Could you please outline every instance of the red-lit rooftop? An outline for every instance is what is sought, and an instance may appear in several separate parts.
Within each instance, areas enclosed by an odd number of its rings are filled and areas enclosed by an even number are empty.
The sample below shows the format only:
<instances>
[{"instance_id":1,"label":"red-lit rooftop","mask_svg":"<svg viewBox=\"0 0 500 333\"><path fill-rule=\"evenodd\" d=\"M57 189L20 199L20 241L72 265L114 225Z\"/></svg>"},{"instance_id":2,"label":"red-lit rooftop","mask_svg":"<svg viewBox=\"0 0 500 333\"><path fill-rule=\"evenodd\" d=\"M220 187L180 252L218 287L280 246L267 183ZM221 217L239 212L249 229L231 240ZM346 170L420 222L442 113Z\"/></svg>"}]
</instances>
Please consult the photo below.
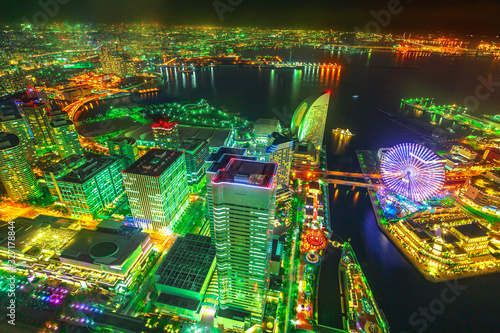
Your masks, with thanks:
<instances>
[{"instance_id":1,"label":"red-lit rooftop","mask_svg":"<svg viewBox=\"0 0 500 333\"><path fill-rule=\"evenodd\" d=\"M32 98L27 98L29 99L24 99L20 101L21 107L31 107L36 108L42 106L47 105L47 103L40 101L38 100L40 99Z\"/></svg>"},{"instance_id":2,"label":"red-lit rooftop","mask_svg":"<svg viewBox=\"0 0 500 333\"><path fill-rule=\"evenodd\" d=\"M152 127L154 129L163 129L170 130L176 126L177 124L177 122L171 122L163 120L161 120L156 122L155 122Z\"/></svg>"}]
</instances>

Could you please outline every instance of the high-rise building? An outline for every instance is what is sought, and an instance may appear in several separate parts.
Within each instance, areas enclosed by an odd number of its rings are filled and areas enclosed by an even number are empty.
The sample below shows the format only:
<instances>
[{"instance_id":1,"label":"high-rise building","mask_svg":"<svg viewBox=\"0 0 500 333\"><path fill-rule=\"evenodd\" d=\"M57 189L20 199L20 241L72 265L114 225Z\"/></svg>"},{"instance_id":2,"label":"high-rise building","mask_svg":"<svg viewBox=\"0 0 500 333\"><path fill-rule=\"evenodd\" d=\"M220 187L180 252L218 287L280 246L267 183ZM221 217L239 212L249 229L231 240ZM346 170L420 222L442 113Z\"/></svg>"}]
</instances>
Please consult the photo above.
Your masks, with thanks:
<instances>
[{"instance_id":1,"label":"high-rise building","mask_svg":"<svg viewBox=\"0 0 500 333\"><path fill-rule=\"evenodd\" d=\"M276 162L278 165L277 184L278 188L283 187L288 187L290 180L290 173L293 156L294 148L294 141L279 133L275 132L270 136L274 139L272 143L266 150L266 161L271 162Z\"/></svg>"},{"instance_id":2,"label":"high-rise building","mask_svg":"<svg viewBox=\"0 0 500 333\"><path fill-rule=\"evenodd\" d=\"M310 142L300 142L296 145L293 157L293 164L299 167L314 168L318 167L320 161L319 158L319 150Z\"/></svg>"},{"instance_id":3,"label":"high-rise building","mask_svg":"<svg viewBox=\"0 0 500 333\"><path fill-rule=\"evenodd\" d=\"M33 141L29 133L28 127L24 119L21 115L17 114L11 114L4 116L0 115L0 131L15 134L19 139L22 147L31 165L34 165L36 162L36 156L33 145Z\"/></svg>"},{"instance_id":4,"label":"high-rise building","mask_svg":"<svg viewBox=\"0 0 500 333\"><path fill-rule=\"evenodd\" d=\"M188 185L194 185L200 182L204 175L204 171L205 161L209 154L208 142L204 140L198 139L191 139L187 140L184 140L182 144L176 150L185 152L186 161L186 165Z\"/></svg>"},{"instance_id":5,"label":"high-rise building","mask_svg":"<svg viewBox=\"0 0 500 333\"><path fill-rule=\"evenodd\" d=\"M213 206L216 247L216 252L220 310L217 316L224 317L235 311L241 313L241 317L250 318L255 322L261 322L265 306L267 290L269 283L269 267L272 243L276 185L277 164L239 159L231 159L228 165L223 169L219 170L212 180L213 192Z\"/></svg>"},{"instance_id":6,"label":"high-rise building","mask_svg":"<svg viewBox=\"0 0 500 333\"><path fill-rule=\"evenodd\" d=\"M112 156L115 155L123 157L125 161L125 167L129 167L133 163L140 158L138 145L136 140L132 138L115 138L107 141L107 146L109 150L109 154Z\"/></svg>"},{"instance_id":7,"label":"high-rise building","mask_svg":"<svg viewBox=\"0 0 500 333\"><path fill-rule=\"evenodd\" d=\"M153 124L152 128L157 148L164 149L176 149L180 146L177 124L176 122L170 122L161 120Z\"/></svg>"},{"instance_id":8,"label":"high-rise building","mask_svg":"<svg viewBox=\"0 0 500 333\"><path fill-rule=\"evenodd\" d=\"M43 170L43 175L54 199L66 205L72 214L80 216L94 216L102 209L111 203L123 193L123 187L122 183L121 172L124 168L123 160L121 158L91 154L88 154L83 157L73 155Z\"/></svg>"},{"instance_id":9,"label":"high-rise building","mask_svg":"<svg viewBox=\"0 0 500 333\"><path fill-rule=\"evenodd\" d=\"M47 103L40 102L36 102L35 100L31 100L28 102L24 102L20 104L20 109L28 123L30 129L35 141L35 144L38 150L44 150L50 148L53 144L52 138L50 132L47 115L48 107Z\"/></svg>"},{"instance_id":10,"label":"high-rise building","mask_svg":"<svg viewBox=\"0 0 500 333\"><path fill-rule=\"evenodd\" d=\"M278 164L277 185L276 202L285 204L289 202L291 196L289 188L291 167L294 153L295 142L289 138L279 133L275 132L270 136L273 140L271 145L266 150L266 161L270 162L274 162ZM278 205L282 209L287 209L282 205Z\"/></svg>"},{"instance_id":11,"label":"high-rise building","mask_svg":"<svg viewBox=\"0 0 500 333\"><path fill-rule=\"evenodd\" d=\"M0 132L0 180L7 192L8 197L15 201L24 201L40 197L41 193L37 181L29 164L19 138L15 134L3 132Z\"/></svg>"},{"instance_id":12,"label":"high-rise building","mask_svg":"<svg viewBox=\"0 0 500 333\"><path fill-rule=\"evenodd\" d=\"M58 120L53 120L49 123L51 136L54 142L57 147L60 158L63 159L72 155L83 155L83 150L80 143L79 138L74 125L70 120L64 119Z\"/></svg>"},{"instance_id":13,"label":"high-rise building","mask_svg":"<svg viewBox=\"0 0 500 333\"><path fill-rule=\"evenodd\" d=\"M189 191L187 183L185 154L178 151L159 149L152 149L123 171L122 176L134 222L141 227L153 231L166 232L170 230L174 230L183 212L189 203L188 198Z\"/></svg>"},{"instance_id":14,"label":"high-rise building","mask_svg":"<svg viewBox=\"0 0 500 333\"><path fill-rule=\"evenodd\" d=\"M260 118L255 121L254 126L254 134L257 144L266 146L269 144L270 136L273 132L280 132L281 128L279 120L275 119L264 119Z\"/></svg>"},{"instance_id":15,"label":"high-rise building","mask_svg":"<svg viewBox=\"0 0 500 333\"><path fill-rule=\"evenodd\" d=\"M50 121L69 120L69 116L68 116L67 112L64 111L59 109L60 110L47 110L46 115L47 118L50 123Z\"/></svg>"},{"instance_id":16,"label":"high-rise building","mask_svg":"<svg viewBox=\"0 0 500 333\"><path fill-rule=\"evenodd\" d=\"M301 142L306 141L311 142L318 150L322 146L329 103L331 92L327 92L319 96L312 96L304 100L297 108L292 118L291 129L292 134L297 136L298 140Z\"/></svg>"},{"instance_id":17,"label":"high-rise building","mask_svg":"<svg viewBox=\"0 0 500 333\"><path fill-rule=\"evenodd\" d=\"M209 155L205 162L206 174L207 202L207 214L209 222L211 240L214 245L215 243L214 223L213 214L212 186L211 180L218 171L226 166L231 158L246 158L256 160L256 157L244 157L246 149L242 148L220 147L217 152L213 153Z\"/></svg>"},{"instance_id":18,"label":"high-rise building","mask_svg":"<svg viewBox=\"0 0 500 333\"><path fill-rule=\"evenodd\" d=\"M83 156L77 155L73 155L61 160L57 163L52 164L51 166L47 168L42 171L47 187L50 193L54 200L62 203L63 199L57 181L63 177L74 169L84 164L86 160Z\"/></svg>"}]
</instances>

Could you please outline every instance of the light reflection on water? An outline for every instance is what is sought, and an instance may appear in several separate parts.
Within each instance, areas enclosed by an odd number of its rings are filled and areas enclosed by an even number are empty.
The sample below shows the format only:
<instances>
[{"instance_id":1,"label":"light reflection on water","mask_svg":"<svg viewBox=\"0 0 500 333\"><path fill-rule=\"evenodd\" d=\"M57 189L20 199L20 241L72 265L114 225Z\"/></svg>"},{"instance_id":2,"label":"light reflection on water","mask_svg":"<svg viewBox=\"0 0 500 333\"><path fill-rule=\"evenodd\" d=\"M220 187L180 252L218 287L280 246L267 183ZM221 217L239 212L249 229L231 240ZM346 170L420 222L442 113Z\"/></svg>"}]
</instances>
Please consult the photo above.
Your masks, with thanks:
<instances>
[{"instance_id":1,"label":"light reflection on water","mask_svg":"<svg viewBox=\"0 0 500 333\"><path fill-rule=\"evenodd\" d=\"M293 111L305 97L327 90L333 90L326 130L329 134L334 127L348 128L356 135L346 140L340 140L334 135L325 135L329 169L360 172L355 152L358 149L379 149L415 139L414 135L391 121L376 109L381 108L397 111L402 98L433 97L441 104L461 103L465 97L473 94L478 83L477 77L500 72L500 63L484 58L418 57L404 57L388 53L373 53L369 55L351 55L351 64L346 64L339 52L302 50L294 51L294 61L337 63L343 64L342 70L325 71L315 68L298 72L291 70L212 68L197 72L190 77L190 85L176 71L168 71L162 89L156 98L143 100L145 104L152 102L160 102L174 98L194 100L205 99L213 106L233 112L238 112L252 120L274 117L272 109ZM330 186L331 216L334 232L344 239L351 238L351 243L360 261L377 300L389 319L392 331L397 333L408 328L408 316L437 297L444 285L429 283L409 264L387 238L378 230L366 190ZM429 327L426 332L493 332L492 327L498 328L496 309L488 304L496 304L500 288L497 275L467 281L469 289L434 322ZM321 291L319 295L320 312L326 313L334 307L331 302L336 285ZM496 106L500 104L500 94L492 94L490 99L481 102L480 112L498 112ZM326 260L320 276L327 281L338 272L338 265ZM108 107L110 103L102 101L88 113ZM453 124L438 116L436 122L446 128ZM288 58L289 51L272 50L278 55ZM328 318L320 316L322 323L329 325ZM463 71L456 68L468 68ZM426 114L420 116L425 120Z\"/></svg>"},{"instance_id":2,"label":"light reflection on water","mask_svg":"<svg viewBox=\"0 0 500 333\"><path fill-rule=\"evenodd\" d=\"M348 145L351 140L352 136L349 136L338 133L332 133L332 140L333 146L332 150L335 155L340 155L344 154Z\"/></svg>"}]
</instances>

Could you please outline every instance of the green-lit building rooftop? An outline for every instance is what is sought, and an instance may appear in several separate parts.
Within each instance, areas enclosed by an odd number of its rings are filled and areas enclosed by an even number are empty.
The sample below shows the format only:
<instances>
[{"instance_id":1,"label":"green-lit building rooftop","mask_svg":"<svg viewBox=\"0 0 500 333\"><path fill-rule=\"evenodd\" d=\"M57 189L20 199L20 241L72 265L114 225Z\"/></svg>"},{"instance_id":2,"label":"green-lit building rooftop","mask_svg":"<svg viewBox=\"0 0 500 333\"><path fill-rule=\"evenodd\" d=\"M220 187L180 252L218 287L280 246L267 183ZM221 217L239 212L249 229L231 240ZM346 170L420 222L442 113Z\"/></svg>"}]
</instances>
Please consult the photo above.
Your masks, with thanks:
<instances>
[{"instance_id":1,"label":"green-lit building rooftop","mask_svg":"<svg viewBox=\"0 0 500 333\"><path fill-rule=\"evenodd\" d=\"M194 320L199 320L199 314L205 294L215 269L215 247L211 242L210 237L192 234L187 234L185 237L177 239L155 273L156 286L159 294L156 304L158 309L163 312Z\"/></svg>"}]
</instances>

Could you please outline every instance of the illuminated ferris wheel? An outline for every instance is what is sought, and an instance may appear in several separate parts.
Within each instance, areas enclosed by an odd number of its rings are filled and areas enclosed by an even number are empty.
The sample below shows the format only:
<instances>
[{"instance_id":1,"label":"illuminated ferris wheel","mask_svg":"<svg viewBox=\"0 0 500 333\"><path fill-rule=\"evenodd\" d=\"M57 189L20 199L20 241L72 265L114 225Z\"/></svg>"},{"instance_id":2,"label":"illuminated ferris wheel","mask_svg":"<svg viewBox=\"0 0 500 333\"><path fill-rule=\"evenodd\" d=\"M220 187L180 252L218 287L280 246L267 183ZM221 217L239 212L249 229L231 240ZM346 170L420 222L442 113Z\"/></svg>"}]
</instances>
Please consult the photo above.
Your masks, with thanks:
<instances>
[{"instance_id":1,"label":"illuminated ferris wheel","mask_svg":"<svg viewBox=\"0 0 500 333\"><path fill-rule=\"evenodd\" d=\"M415 201L421 201L429 199L436 195L442 189L445 179L445 173L444 164L434 152L418 144L405 143L395 146L382 156L381 167L381 173L385 186L390 190L402 196Z\"/></svg>"}]
</instances>

